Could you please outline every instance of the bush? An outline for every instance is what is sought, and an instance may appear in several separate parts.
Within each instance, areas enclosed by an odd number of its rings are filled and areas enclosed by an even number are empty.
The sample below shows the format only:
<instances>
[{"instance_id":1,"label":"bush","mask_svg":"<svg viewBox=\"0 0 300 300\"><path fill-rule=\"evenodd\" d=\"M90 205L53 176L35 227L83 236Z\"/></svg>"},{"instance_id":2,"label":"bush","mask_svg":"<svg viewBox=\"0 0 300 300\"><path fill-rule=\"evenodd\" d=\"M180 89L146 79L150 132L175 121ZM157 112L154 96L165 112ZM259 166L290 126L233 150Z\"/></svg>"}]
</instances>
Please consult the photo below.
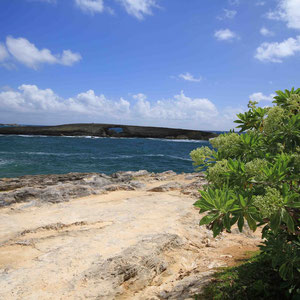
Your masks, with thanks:
<instances>
[{"instance_id":1,"label":"bush","mask_svg":"<svg viewBox=\"0 0 300 300\"><path fill-rule=\"evenodd\" d=\"M197 149L191 152L191 157L199 170L206 170L208 184L204 190L200 191L201 197L194 205L200 208L200 213L208 213L200 220L200 225L205 225L212 229L215 237L224 230L230 232L232 226L237 223L239 230L242 231L246 221L254 232L258 226L263 226L263 231L264 244L261 248L263 256L270 261L270 265L288 285L291 295L299 292L300 282L300 185L300 89L277 91L273 102L275 106L266 108L257 107L257 103L250 101L248 105L249 111L238 114L236 122L241 131L239 135L233 131L227 134L222 134L211 140L212 148L206 147Z\"/></svg>"}]
</instances>

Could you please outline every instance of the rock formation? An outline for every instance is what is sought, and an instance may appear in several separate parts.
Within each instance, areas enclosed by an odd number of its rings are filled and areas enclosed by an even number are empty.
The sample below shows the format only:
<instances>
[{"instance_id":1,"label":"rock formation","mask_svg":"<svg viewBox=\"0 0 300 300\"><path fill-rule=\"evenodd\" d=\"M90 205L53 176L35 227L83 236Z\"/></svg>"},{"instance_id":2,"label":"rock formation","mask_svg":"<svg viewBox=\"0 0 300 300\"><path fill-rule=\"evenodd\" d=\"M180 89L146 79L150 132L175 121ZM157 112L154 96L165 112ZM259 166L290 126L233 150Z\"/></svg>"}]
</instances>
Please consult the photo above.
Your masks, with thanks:
<instances>
[{"instance_id":1,"label":"rock formation","mask_svg":"<svg viewBox=\"0 0 300 300\"><path fill-rule=\"evenodd\" d=\"M66 124L68 125L48 126L24 126L4 127L0 127L0 134L11 134L34 135L63 136L84 136L107 137L122 137L129 138L127 137L142 138L155 138L178 139L183 139L206 140L216 136L216 134L210 132L194 130L179 129L156 127L135 126L108 124Z\"/></svg>"}]
</instances>

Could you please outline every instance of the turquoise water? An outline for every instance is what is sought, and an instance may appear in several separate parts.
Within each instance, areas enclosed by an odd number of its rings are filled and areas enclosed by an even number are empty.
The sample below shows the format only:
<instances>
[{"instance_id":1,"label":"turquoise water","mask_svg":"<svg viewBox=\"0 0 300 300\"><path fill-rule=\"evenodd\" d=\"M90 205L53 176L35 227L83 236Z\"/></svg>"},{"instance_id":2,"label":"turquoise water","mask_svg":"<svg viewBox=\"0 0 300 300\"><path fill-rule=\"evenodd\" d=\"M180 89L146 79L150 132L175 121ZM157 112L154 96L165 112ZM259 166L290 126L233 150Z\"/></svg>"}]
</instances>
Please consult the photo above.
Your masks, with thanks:
<instances>
[{"instance_id":1,"label":"turquoise water","mask_svg":"<svg viewBox=\"0 0 300 300\"><path fill-rule=\"evenodd\" d=\"M168 140L154 139L141 139L131 138L127 139L111 138L71 137L25 136L3 136L0 136L0 177L13 177L32 174L55 174L73 172L99 172L109 174L117 171L138 170L144 169L153 172L162 172L168 170L172 170L178 173L183 172L194 172L192 162L189 156L190 151L198 147L207 146L209 143L205 141Z\"/></svg>"}]
</instances>

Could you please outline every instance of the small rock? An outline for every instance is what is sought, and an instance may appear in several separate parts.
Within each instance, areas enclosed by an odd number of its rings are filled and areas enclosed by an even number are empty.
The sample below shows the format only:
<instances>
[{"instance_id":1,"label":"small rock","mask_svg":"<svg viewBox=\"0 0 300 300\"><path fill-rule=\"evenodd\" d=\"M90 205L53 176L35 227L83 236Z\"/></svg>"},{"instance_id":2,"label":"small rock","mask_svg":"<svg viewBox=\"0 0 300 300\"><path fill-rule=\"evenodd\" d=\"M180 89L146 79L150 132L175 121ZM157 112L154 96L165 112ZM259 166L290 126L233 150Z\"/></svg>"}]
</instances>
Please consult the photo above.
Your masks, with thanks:
<instances>
[{"instance_id":1,"label":"small rock","mask_svg":"<svg viewBox=\"0 0 300 300\"><path fill-rule=\"evenodd\" d=\"M222 262L214 261L210 263L207 267L209 269L217 268L221 267L226 266L226 264Z\"/></svg>"},{"instance_id":2,"label":"small rock","mask_svg":"<svg viewBox=\"0 0 300 300\"><path fill-rule=\"evenodd\" d=\"M166 171L159 174L161 175L166 175L171 176L169 175L176 176L177 174L177 173L171 170Z\"/></svg>"},{"instance_id":3,"label":"small rock","mask_svg":"<svg viewBox=\"0 0 300 300\"><path fill-rule=\"evenodd\" d=\"M183 186L180 183L176 182L173 182L166 184L150 189L149 191L154 192L164 192L173 190L177 190L181 188Z\"/></svg>"},{"instance_id":4,"label":"small rock","mask_svg":"<svg viewBox=\"0 0 300 300\"><path fill-rule=\"evenodd\" d=\"M221 258L232 258L234 256L230 255L220 255Z\"/></svg>"},{"instance_id":5,"label":"small rock","mask_svg":"<svg viewBox=\"0 0 300 300\"><path fill-rule=\"evenodd\" d=\"M143 183L138 181L131 181L130 184L131 186L137 189L142 189L146 187L147 186Z\"/></svg>"},{"instance_id":6,"label":"small rock","mask_svg":"<svg viewBox=\"0 0 300 300\"><path fill-rule=\"evenodd\" d=\"M203 173L191 173L193 174L189 174L185 176L185 180L192 180L196 178L205 178L205 174Z\"/></svg>"},{"instance_id":7,"label":"small rock","mask_svg":"<svg viewBox=\"0 0 300 300\"><path fill-rule=\"evenodd\" d=\"M140 171L133 172L132 176L133 175L135 177L146 176L150 174L147 170L138 170Z\"/></svg>"}]
</instances>

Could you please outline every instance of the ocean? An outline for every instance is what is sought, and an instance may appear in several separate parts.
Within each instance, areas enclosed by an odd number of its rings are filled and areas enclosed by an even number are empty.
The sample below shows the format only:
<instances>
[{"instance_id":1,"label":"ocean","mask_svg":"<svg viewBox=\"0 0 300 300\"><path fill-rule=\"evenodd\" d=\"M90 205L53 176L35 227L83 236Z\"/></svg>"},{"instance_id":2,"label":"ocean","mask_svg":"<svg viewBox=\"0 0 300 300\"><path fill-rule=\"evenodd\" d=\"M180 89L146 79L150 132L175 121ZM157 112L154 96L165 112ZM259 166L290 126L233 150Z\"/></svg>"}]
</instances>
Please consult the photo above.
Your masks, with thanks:
<instances>
[{"instance_id":1,"label":"ocean","mask_svg":"<svg viewBox=\"0 0 300 300\"><path fill-rule=\"evenodd\" d=\"M133 138L103 138L81 137L60 137L38 136L8 136L2 135L0 138L0 177L15 177L25 175L48 174L60 174L72 172L97 172L109 174L119 171L133 171L145 169L151 172L163 172L168 170L172 170L178 173L185 172L193 172L194 170L189 154L194 149L203 146L209 146L209 141L174 140Z\"/></svg>"}]
</instances>

